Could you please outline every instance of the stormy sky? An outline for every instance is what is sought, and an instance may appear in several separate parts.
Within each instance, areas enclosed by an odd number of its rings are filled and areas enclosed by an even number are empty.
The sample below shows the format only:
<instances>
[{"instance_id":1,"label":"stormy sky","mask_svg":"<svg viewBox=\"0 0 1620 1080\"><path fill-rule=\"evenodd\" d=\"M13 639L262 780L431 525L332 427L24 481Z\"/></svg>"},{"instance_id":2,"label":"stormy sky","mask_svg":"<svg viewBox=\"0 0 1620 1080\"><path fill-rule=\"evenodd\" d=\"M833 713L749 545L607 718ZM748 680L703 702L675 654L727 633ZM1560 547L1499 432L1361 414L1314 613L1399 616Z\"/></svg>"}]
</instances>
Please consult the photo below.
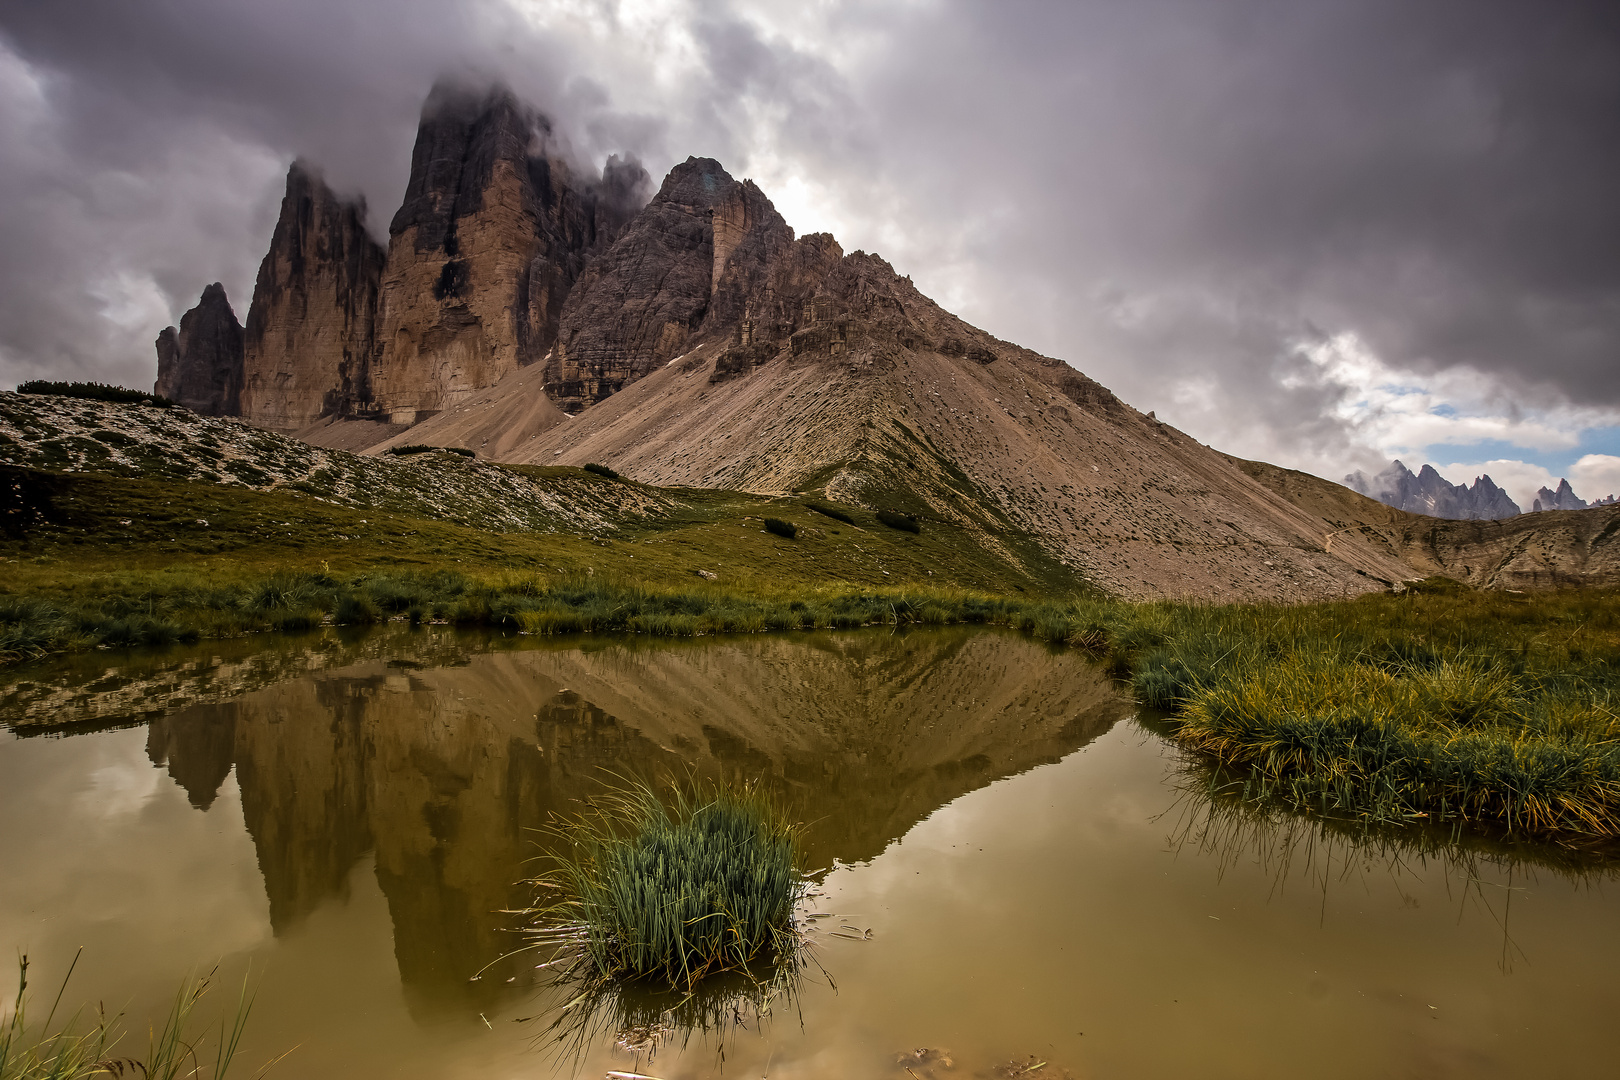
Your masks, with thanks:
<instances>
[{"instance_id":1,"label":"stormy sky","mask_svg":"<svg viewBox=\"0 0 1620 1080\"><path fill-rule=\"evenodd\" d=\"M798 231L831 230L847 249L877 250L939 302L995 334L1069 361L1134 403L1221 449L1338 478L1397 456L1462 482L1487 471L1526 508L1536 485L1567 475L1586 498L1620 491L1620 4L1555 0L1073 0L1054 2L647 0L399 0L0 0L0 386L36 376L151 384L154 336L219 279L243 318L292 158L317 161L338 189L365 195L379 233L401 199L419 105L436 77L505 81L549 114L581 163L631 151L657 176L688 154L710 155L758 182Z\"/></svg>"}]
</instances>

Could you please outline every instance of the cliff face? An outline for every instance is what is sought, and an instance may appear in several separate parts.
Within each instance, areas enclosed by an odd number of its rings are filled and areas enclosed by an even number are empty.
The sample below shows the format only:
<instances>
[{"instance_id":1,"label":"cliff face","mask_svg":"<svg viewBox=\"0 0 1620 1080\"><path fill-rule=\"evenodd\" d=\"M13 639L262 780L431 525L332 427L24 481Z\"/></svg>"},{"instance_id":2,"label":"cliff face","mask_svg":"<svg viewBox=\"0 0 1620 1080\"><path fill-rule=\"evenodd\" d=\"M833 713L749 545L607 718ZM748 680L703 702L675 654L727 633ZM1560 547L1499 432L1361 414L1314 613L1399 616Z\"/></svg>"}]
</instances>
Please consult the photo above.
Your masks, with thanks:
<instances>
[{"instance_id":1,"label":"cliff face","mask_svg":"<svg viewBox=\"0 0 1620 1080\"><path fill-rule=\"evenodd\" d=\"M288 173L286 192L269 250L261 264L246 327L241 415L259 425L281 430L296 430L344 409L348 402L369 397L369 366L374 344L374 323L385 252L365 231L365 203L340 200L311 167L296 161Z\"/></svg>"},{"instance_id":2,"label":"cliff face","mask_svg":"<svg viewBox=\"0 0 1620 1080\"><path fill-rule=\"evenodd\" d=\"M636 164L611 159L600 181L576 183L552 147L548 122L501 89L480 96L441 87L429 98L419 130L405 201L393 219L377 317L378 337L369 393L357 401L355 413L407 424L433 414L544 356L555 340L565 298L591 258L606 248L628 219L644 190L645 174Z\"/></svg>"},{"instance_id":3,"label":"cliff face","mask_svg":"<svg viewBox=\"0 0 1620 1080\"><path fill-rule=\"evenodd\" d=\"M563 309L557 344L546 364L546 391L565 411L578 413L681 354L706 330L735 323L742 318L751 286L764 274L769 257L791 245L794 234L753 182L737 182L713 159L691 158L671 171L656 196L625 229L622 237L583 273ZM723 309L710 310L712 297L728 297ZM735 265L737 269L730 281L726 272Z\"/></svg>"},{"instance_id":4,"label":"cliff face","mask_svg":"<svg viewBox=\"0 0 1620 1080\"><path fill-rule=\"evenodd\" d=\"M1413 513L1454 520L1496 520L1514 517L1522 511L1487 475L1476 478L1473 485L1453 485L1440 476L1432 466L1426 464L1414 475L1401 461L1397 460L1371 478L1358 471L1345 477L1344 484L1353 490L1393 507Z\"/></svg>"},{"instance_id":5,"label":"cliff face","mask_svg":"<svg viewBox=\"0 0 1620 1080\"><path fill-rule=\"evenodd\" d=\"M157 339L158 369L154 392L203 415L238 415L243 381L244 334L220 282L205 287L198 304L183 315L178 328L171 326L162 331Z\"/></svg>"}]
</instances>

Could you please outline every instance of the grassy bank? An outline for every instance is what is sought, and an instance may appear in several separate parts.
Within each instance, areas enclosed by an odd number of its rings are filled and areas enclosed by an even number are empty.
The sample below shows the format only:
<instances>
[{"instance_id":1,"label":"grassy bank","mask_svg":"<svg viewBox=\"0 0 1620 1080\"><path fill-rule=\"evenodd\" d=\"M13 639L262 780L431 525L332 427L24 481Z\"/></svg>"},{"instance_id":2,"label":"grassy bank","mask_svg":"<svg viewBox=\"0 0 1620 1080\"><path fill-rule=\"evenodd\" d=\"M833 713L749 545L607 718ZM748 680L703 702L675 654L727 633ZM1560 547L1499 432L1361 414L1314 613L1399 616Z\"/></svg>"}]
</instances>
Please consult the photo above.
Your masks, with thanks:
<instances>
[{"instance_id":1,"label":"grassy bank","mask_svg":"<svg viewBox=\"0 0 1620 1080\"><path fill-rule=\"evenodd\" d=\"M1173 737L1229 769L1244 796L1334 816L1381 822L1468 822L1515 834L1581 841L1620 837L1620 598L1611 590L1525 595L1475 592L1445 581L1397 594L1371 595L1350 602L1299 607L1075 604L1067 614L1066 641L1104 651L1146 705L1167 711Z\"/></svg>"},{"instance_id":2,"label":"grassy bank","mask_svg":"<svg viewBox=\"0 0 1620 1080\"><path fill-rule=\"evenodd\" d=\"M14 662L63 651L101 646L157 645L277 630L303 630L325 624L360 626L398 619L545 634L621 632L673 637L799 629L848 628L871 625L938 625L972 623L1021 627L1034 623L1030 611L1041 605L958 589L918 587L860 589L838 584L759 584L748 592L720 585L665 586L607 575L405 570L340 574L289 571L222 581L206 574L108 575L92 581L72 597L0 596L0 658Z\"/></svg>"},{"instance_id":3,"label":"grassy bank","mask_svg":"<svg viewBox=\"0 0 1620 1080\"><path fill-rule=\"evenodd\" d=\"M1383 821L1468 821L1530 835L1606 839L1620 834L1620 726L1614 704L1620 647L1614 590L1527 595L1475 592L1447 582L1339 603L1294 607L1127 604L1085 592L1083 583L998 552L983 536L933 521L918 534L883 527L867 509L733 492L636 489L648 509L601 517L595 530L494 532L470 522L412 517L341 505L294 491L257 492L206 484L23 471L0 550L0 665L86 647L152 644L403 618L542 634L618 632L670 636L883 625L996 624L1105 657L1144 704L1170 714L1175 738L1235 771L1249 796L1348 818ZM531 476L562 499L580 483L623 485L574 469Z\"/></svg>"}]
</instances>

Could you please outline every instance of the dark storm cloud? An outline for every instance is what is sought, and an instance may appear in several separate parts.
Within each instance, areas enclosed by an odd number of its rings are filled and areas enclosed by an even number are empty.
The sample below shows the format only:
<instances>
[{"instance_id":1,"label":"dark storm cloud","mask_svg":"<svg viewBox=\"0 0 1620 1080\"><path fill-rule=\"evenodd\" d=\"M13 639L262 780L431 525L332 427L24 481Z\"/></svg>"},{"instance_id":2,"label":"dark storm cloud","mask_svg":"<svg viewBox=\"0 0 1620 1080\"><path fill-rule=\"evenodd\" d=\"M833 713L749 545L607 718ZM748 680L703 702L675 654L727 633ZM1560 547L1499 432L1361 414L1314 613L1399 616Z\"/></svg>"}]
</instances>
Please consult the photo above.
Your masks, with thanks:
<instances>
[{"instance_id":1,"label":"dark storm cloud","mask_svg":"<svg viewBox=\"0 0 1620 1080\"><path fill-rule=\"evenodd\" d=\"M151 364L140 282L155 282L171 318L210 280L225 279L240 315L273 217L282 168L297 153L322 163L335 185L367 193L377 222L397 206L419 103L437 74L499 75L553 116L584 158L633 149L655 173L688 153L717 155L733 170L819 191L847 246L880 250L928 291L994 332L1062 357L1208 440L1304 461L1355 458L1366 442L1341 413L1361 390L1306 358L1297 346L1353 332L1390 365L1420 373L1475 368L1503 411L1569 401L1620 405L1620 7L1610 3L1485 0L1116 0L1112 2L775 5L704 0L623 11L607 0L571 4L557 18L525 19L506 4L100 0L0 7L0 34L13 62L0 65L1 183L13 196L0 209L0 381L50 369L140 381Z\"/></svg>"},{"instance_id":2,"label":"dark storm cloud","mask_svg":"<svg viewBox=\"0 0 1620 1080\"><path fill-rule=\"evenodd\" d=\"M500 4L280 2L191 0L136 5L114 0L76 0L59 4L11 3L0 12L0 116L8 148L0 164L0 188L13 193L0 215L0 382L46 374L150 382L151 339L213 280L224 280L239 317L245 317L256 267L269 238L287 163L299 155L319 164L337 190L369 196L373 230L384 229L404 186L418 112L434 78L450 73L478 83L501 78L546 107L569 106L605 133L653 141L658 124L600 114L605 103L587 82L574 85L550 44ZM587 154L596 152L590 132L581 129L573 141Z\"/></svg>"},{"instance_id":3,"label":"dark storm cloud","mask_svg":"<svg viewBox=\"0 0 1620 1080\"><path fill-rule=\"evenodd\" d=\"M1389 363L1423 372L1461 364L1500 376L1504 392L1620 405L1620 48L1620 9L1613 4L1434 2L1150 2L1136 3L955 5L907 28L906 47L856 91L875 108L920 214L943 224L957 206L973 264L996 267L970 302L976 315L1114 381L1133 401L1165 407L1174 380L1216 375L1230 413L1331 444L1338 435L1319 416L1343 394L1290 352L1291 342L1353 330Z\"/></svg>"}]
</instances>

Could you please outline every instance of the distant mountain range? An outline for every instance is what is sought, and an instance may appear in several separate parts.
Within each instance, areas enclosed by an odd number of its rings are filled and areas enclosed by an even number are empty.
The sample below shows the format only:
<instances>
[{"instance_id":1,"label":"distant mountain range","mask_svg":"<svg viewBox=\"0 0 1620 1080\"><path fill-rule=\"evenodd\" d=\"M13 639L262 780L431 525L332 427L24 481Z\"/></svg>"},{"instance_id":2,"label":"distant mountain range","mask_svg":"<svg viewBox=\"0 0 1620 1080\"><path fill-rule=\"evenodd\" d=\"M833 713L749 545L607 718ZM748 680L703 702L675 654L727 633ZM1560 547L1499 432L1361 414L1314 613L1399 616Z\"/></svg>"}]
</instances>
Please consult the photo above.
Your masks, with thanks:
<instances>
[{"instance_id":1,"label":"distant mountain range","mask_svg":"<svg viewBox=\"0 0 1620 1080\"><path fill-rule=\"evenodd\" d=\"M1500 520L1516 516L1524 511L1486 475L1478 476L1471 486L1449 484L1431 465L1425 464L1415 475L1398 459L1371 478L1359 470L1344 477L1344 486L1393 507L1413 513L1453 520ZM1613 494L1589 503L1575 494L1567 479L1561 479L1556 491L1543 486L1538 491L1530 511L1575 510L1614 505L1619 501Z\"/></svg>"},{"instance_id":2,"label":"distant mountain range","mask_svg":"<svg viewBox=\"0 0 1620 1080\"><path fill-rule=\"evenodd\" d=\"M1399 460L1393 460L1389 467L1370 477L1359 470L1345 477L1344 484L1353 490L1396 508L1418 514L1455 520L1496 520L1514 517L1521 513L1520 507L1486 475L1476 478L1472 486L1454 485L1445 480L1431 465L1425 464L1416 475ZM1561 490L1568 491L1567 481Z\"/></svg>"}]
</instances>

